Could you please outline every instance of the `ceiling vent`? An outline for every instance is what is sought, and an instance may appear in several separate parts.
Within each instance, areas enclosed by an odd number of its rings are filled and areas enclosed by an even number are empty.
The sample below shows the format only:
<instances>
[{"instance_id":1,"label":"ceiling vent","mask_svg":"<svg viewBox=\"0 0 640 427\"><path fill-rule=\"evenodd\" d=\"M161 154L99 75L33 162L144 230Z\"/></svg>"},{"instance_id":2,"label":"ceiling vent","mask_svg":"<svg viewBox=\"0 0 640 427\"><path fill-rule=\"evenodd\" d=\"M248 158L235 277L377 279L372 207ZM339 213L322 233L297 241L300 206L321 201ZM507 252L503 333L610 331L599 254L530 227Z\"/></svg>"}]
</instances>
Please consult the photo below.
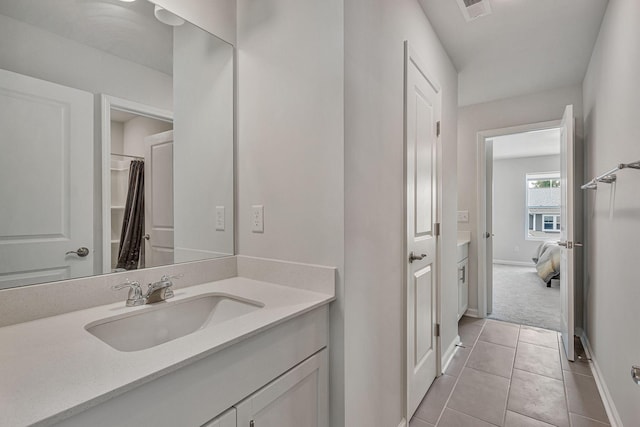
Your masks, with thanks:
<instances>
[{"instance_id":1,"label":"ceiling vent","mask_svg":"<svg viewBox=\"0 0 640 427\"><path fill-rule=\"evenodd\" d=\"M467 22L472 21L482 16L485 16L491 14L491 8L489 0L456 0Z\"/></svg>"}]
</instances>

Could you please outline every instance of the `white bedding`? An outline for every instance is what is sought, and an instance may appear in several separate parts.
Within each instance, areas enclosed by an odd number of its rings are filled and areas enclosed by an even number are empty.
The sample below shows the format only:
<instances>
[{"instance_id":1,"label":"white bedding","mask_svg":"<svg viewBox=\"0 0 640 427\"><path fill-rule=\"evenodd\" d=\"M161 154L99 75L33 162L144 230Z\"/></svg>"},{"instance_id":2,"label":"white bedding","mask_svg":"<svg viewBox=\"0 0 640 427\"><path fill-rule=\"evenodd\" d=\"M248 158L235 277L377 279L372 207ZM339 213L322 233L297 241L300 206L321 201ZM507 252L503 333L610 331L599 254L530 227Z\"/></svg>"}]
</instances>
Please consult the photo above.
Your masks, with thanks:
<instances>
[{"instance_id":1,"label":"white bedding","mask_svg":"<svg viewBox=\"0 0 640 427\"><path fill-rule=\"evenodd\" d=\"M560 260L561 256L560 247L554 242L544 242L539 246L537 256L532 259L535 261L538 275L545 283L549 284L551 280L560 276Z\"/></svg>"}]
</instances>

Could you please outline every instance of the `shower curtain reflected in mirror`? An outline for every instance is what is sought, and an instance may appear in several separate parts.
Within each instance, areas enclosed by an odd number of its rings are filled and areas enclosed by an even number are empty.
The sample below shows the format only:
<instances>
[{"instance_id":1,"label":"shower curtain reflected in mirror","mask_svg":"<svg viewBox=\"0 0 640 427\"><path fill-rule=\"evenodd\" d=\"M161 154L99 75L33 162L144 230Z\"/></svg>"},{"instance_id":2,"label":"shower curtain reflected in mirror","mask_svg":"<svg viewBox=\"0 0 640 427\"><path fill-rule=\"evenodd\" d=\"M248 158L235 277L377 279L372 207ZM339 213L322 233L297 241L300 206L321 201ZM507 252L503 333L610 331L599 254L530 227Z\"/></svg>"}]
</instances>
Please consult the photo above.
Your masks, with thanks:
<instances>
[{"instance_id":1,"label":"shower curtain reflected in mirror","mask_svg":"<svg viewBox=\"0 0 640 427\"><path fill-rule=\"evenodd\" d=\"M117 268L120 269L131 270L140 268L144 268L144 251L142 243L144 228L144 161L140 160L133 160L130 165L128 189L119 246Z\"/></svg>"}]
</instances>

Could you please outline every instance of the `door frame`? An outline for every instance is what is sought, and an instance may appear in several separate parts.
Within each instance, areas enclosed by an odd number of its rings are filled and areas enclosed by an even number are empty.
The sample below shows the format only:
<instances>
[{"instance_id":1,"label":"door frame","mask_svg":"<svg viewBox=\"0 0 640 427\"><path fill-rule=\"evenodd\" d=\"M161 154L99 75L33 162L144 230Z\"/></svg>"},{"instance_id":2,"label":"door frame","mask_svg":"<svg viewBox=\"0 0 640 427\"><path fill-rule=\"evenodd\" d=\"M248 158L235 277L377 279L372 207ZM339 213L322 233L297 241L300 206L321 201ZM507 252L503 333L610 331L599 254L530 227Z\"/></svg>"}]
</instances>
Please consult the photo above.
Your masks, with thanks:
<instances>
[{"instance_id":1,"label":"door frame","mask_svg":"<svg viewBox=\"0 0 640 427\"><path fill-rule=\"evenodd\" d=\"M404 40L404 72L403 95L403 222L403 249L401 254L402 276L402 325L403 329L402 346L403 398L403 421L405 426L409 426L409 375L407 331L407 316L408 312L407 301L407 291L408 269L406 265L408 258L407 219L407 200L406 191L407 185L406 172L407 168L406 161L407 154L406 150L407 144L407 104L406 93L408 67L409 60L414 62L425 77L438 92L442 100L441 87L433 76L427 72L428 69L425 64L412 48L407 40ZM436 298L435 304L436 310L436 323L442 325L441 312L441 302L442 298L441 285L441 278L443 265L442 260L442 242L441 238L442 232L442 188L443 182L442 175L442 133L436 140L436 205L434 223L440 223L440 234L436 236L436 272L435 276ZM442 374L441 330L436 339L436 378ZM442 109L439 117L442 122Z\"/></svg>"},{"instance_id":2,"label":"door frame","mask_svg":"<svg viewBox=\"0 0 640 427\"><path fill-rule=\"evenodd\" d=\"M477 207L478 212L477 219L477 297L478 317L486 318L488 314L489 298L492 294L492 283L487 282L487 269L491 268L492 260L487 259L485 228L488 219L492 217L492 206L487 205L487 194L486 196L488 162L494 162L486 157L487 139L513 134L558 128L561 126L561 120L548 121L481 131L477 133Z\"/></svg>"},{"instance_id":3,"label":"door frame","mask_svg":"<svg viewBox=\"0 0 640 427\"><path fill-rule=\"evenodd\" d=\"M102 257L102 273L111 273L111 180L110 176L111 158L111 110L113 109L167 122L174 122L173 112L109 95L100 94L100 113L101 145L100 158L96 158L96 175L100 177L96 181L101 183L101 206L102 232L94 238L101 239Z\"/></svg>"}]
</instances>

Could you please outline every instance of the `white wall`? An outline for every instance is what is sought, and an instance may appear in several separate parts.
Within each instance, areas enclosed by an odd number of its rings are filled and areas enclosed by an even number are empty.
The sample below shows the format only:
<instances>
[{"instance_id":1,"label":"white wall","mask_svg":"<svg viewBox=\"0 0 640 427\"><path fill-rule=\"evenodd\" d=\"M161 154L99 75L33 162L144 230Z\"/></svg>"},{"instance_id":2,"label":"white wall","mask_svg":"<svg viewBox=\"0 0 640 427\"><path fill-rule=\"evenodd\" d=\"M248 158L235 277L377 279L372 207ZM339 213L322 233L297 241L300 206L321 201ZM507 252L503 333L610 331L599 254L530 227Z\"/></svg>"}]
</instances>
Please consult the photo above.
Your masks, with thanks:
<instances>
[{"instance_id":1,"label":"white wall","mask_svg":"<svg viewBox=\"0 0 640 427\"><path fill-rule=\"evenodd\" d=\"M111 121L110 127L111 139L111 151L115 153L123 153L124 147L124 123L121 122Z\"/></svg>"},{"instance_id":2,"label":"white wall","mask_svg":"<svg viewBox=\"0 0 640 427\"><path fill-rule=\"evenodd\" d=\"M344 296L343 284L344 266L344 164L343 87L344 83L343 16L343 0L310 1L306 0L239 0L237 14L237 74L238 78L237 153L237 252L241 254L334 266L338 268L337 299L331 306L331 340L330 351L332 427L344 426L344 389L343 338ZM255 204L264 204L264 234L251 233L250 225L250 207Z\"/></svg>"},{"instance_id":3,"label":"white wall","mask_svg":"<svg viewBox=\"0 0 640 427\"><path fill-rule=\"evenodd\" d=\"M526 238L526 233L528 229L528 221L526 201L526 173L558 172L560 168L560 158L558 154L554 156L544 156L506 159L495 160L493 164L493 234L493 260L520 262L524 262L534 267L532 260L541 241ZM548 236L548 238L558 240L560 234L556 233Z\"/></svg>"},{"instance_id":4,"label":"white wall","mask_svg":"<svg viewBox=\"0 0 640 427\"><path fill-rule=\"evenodd\" d=\"M457 336L457 288L455 255L457 79L455 70L418 3L413 0L345 1L345 324L346 426L397 426L403 417L403 287L402 278L407 265L404 256L403 199L404 63L403 41L407 40L442 88L443 207L442 224L442 342L444 351Z\"/></svg>"},{"instance_id":5,"label":"white wall","mask_svg":"<svg viewBox=\"0 0 640 427\"><path fill-rule=\"evenodd\" d=\"M173 124L171 123L145 117L139 116L127 121L123 123L123 134L122 151L118 151L113 145L114 141L112 135L112 152L137 156L144 157L145 153L145 144L144 139L148 136L163 132L173 128Z\"/></svg>"},{"instance_id":6,"label":"white wall","mask_svg":"<svg viewBox=\"0 0 640 427\"><path fill-rule=\"evenodd\" d=\"M578 182L582 174L582 88L576 85L518 97L464 107L459 109L458 130L458 210L469 210L469 223L458 223L459 230L471 231L469 279L469 308L473 310L478 308L477 278L477 250L479 231L477 227L478 214L477 207L477 132L548 121L560 120L567 104L573 104L576 118L577 149L578 153L577 158ZM578 236L581 229L581 210L577 209L579 214L576 220ZM577 323L581 324L581 311L577 315ZM582 199L578 199L575 204L580 207ZM581 197L583 193L577 192L575 197ZM575 297L580 300L581 294Z\"/></svg>"},{"instance_id":7,"label":"white wall","mask_svg":"<svg viewBox=\"0 0 640 427\"><path fill-rule=\"evenodd\" d=\"M42 30L34 26L0 15L0 61L0 67L15 72L97 94L102 93L142 103L164 109L172 110L172 77L160 72Z\"/></svg>"},{"instance_id":8,"label":"white wall","mask_svg":"<svg viewBox=\"0 0 640 427\"><path fill-rule=\"evenodd\" d=\"M175 120L174 145L174 175L175 261L180 262L234 254L234 109L233 96L234 92L233 47L195 26L186 24L174 29L174 116ZM216 230L216 206L225 207L225 230Z\"/></svg>"},{"instance_id":9,"label":"white wall","mask_svg":"<svg viewBox=\"0 0 640 427\"><path fill-rule=\"evenodd\" d=\"M640 387L632 382L629 373L632 364L640 365L640 342L637 328L640 323L640 283L638 276L640 229L640 199L638 195L640 171L628 170L619 172L615 187L600 183L598 191L588 191L585 214L587 223L585 309L586 313L586 332L596 360L624 426L640 426ZM636 0L611 0L609 4L584 82L584 100L587 174L589 178L607 171L618 163L640 160L640 88L637 77L640 70L640 52L636 41L640 39L640 3ZM613 208L609 208L611 193L614 189Z\"/></svg>"}]
</instances>

